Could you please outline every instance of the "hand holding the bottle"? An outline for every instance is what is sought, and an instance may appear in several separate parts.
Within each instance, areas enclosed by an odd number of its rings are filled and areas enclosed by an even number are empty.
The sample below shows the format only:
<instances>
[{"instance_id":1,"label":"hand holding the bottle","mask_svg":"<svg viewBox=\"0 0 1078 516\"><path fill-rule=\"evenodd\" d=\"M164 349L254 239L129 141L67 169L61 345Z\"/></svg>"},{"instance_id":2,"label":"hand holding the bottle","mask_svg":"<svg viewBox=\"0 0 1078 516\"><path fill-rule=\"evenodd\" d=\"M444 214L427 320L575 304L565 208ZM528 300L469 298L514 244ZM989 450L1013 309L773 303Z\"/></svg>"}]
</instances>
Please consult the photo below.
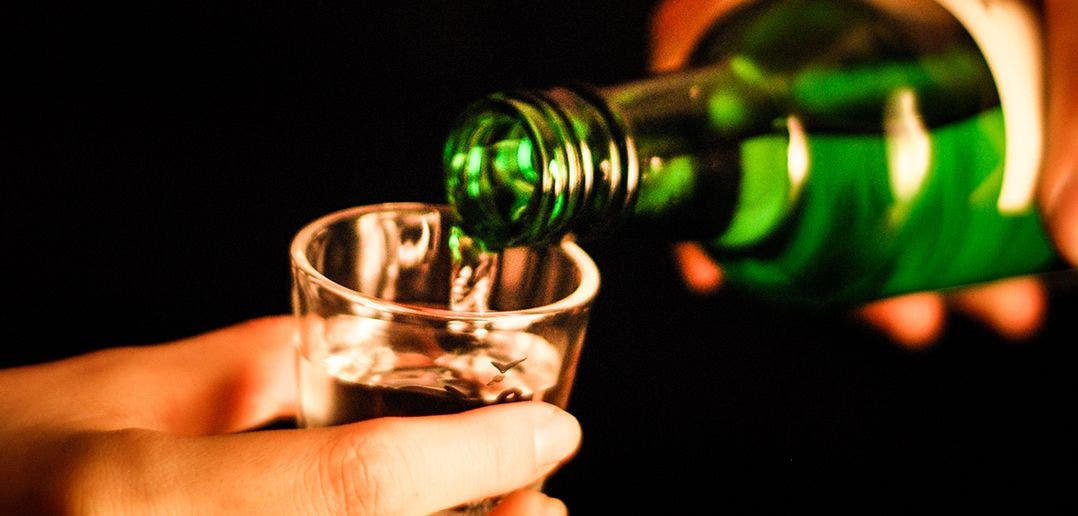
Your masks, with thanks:
<instances>
[{"instance_id":1,"label":"hand holding the bottle","mask_svg":"<svg viewBox=\"0 0 1078 516\"><path fill-rule=\"evenodd\" d=\"M1048 99L1044 174L1039 193L1050 233L1063 259L1078 266L1078 126L1073 121L1078 118L1078 4L1069 0L1044 0L1043 10L1046 38ZM982 320L1005 337L1016 339L1027 338L1038 330L1045 316L1047 300L1043 285L1033 277L1021 277L968 288L946 296L937 292L921 292L875 302L860 308L859 315L882 330L899 344L911 348L923 347L935 341L942 333L947 309L954 307ZM686 60L695 42L713 21L745 0L664 0L654 14L652 28L652 67L657 70L676 69ZM674 249L687 285L693 291L704 293L717 289L722 282L722 271L697 244L680 243ZM901 9L904 4L892 2Z\"/></svg>"},{"instance_id":2,"label":"hand holding the bottle","mask_svg":"<svg viewBox=\"0 0 1078 516\"><path fill-rule=\"evenodd\" d=\"M289 317L269 317L172 343L146 347L110 349L55 362L0 370L0 443L0 512L13 513L324 514L426 514L470 500L506 492L528 485L563 462L579 445L580 429L576 419L552 405L536 402L503 404L447 416L380 419L322 429L249 430L294 413L295 385L293 327ZM566 514L565 504L534 490L520 489L503 499L495 514Z\"/></svg>"}]
</instances>

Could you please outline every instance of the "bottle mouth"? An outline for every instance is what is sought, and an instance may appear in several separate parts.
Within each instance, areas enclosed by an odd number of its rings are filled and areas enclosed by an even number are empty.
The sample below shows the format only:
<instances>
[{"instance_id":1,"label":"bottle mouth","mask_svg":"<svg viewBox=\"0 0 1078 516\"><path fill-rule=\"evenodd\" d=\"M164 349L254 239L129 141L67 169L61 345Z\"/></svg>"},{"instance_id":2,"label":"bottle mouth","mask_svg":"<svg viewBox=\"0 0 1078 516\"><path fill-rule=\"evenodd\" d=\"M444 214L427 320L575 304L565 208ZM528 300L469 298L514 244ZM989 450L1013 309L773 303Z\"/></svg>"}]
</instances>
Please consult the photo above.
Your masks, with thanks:
<instances>
[{"instance_id":1,"label":"bottle mouth","mask_svg":"<svg viewBox=\"0 0 1078 516\"><path fill-rule=\"evenodd\" d=\"M536 210L544 178L542 150L536 127L531 125L527 105L502 96L492 96L473 105L464 112L449 137L444 152L444 165L449 204L454 208L460 226L466 233L489 249L497 249L537 241L533 232Z\"/></svg>"}]
</instances>

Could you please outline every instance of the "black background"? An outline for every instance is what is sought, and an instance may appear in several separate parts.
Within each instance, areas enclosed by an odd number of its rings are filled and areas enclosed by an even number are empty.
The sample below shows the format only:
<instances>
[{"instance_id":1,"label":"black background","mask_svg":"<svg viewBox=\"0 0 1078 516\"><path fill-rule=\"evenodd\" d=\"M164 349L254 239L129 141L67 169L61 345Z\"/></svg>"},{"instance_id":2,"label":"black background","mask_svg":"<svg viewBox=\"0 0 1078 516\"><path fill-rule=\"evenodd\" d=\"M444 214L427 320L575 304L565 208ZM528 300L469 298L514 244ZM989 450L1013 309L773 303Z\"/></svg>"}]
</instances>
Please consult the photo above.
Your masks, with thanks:
<instances>
[{"instance_id":1,"label":"black background","mask_svg":"<svg viewBox=\"0 0 1078 516\"><path fill-rule=\"evenodd\" d=\"M296 230L312 218L343 207L386 201L441 201L440 151L450 121L466 103L492 90L578 81L610 84L644 73L650 1L534 2L402 2L380 5L328 0L317 2L148 2L137 5L50 4L11 15L15 37L6 69L8 144L2 174L5 290L3 366L33 363L109 346L160 343L258 316L289 311L287 244ZM665 246L626 239L591 248L604 276L570 409L584 425L583 449L550 481L548 492L564 499L576 515L622 509L635 513L671 513L694 507L755 513L850 507L873 513L1012 504L1054 512L1073 507L1074 433L1076 312L1078 287L1056 286L1045 332L1027 343L1005 341L962 317L954 317L943 341L925 352L905 352L844 314L807 314L766 306L730 290L702 299L682 290Z\"/></svg>"}]
</instances>

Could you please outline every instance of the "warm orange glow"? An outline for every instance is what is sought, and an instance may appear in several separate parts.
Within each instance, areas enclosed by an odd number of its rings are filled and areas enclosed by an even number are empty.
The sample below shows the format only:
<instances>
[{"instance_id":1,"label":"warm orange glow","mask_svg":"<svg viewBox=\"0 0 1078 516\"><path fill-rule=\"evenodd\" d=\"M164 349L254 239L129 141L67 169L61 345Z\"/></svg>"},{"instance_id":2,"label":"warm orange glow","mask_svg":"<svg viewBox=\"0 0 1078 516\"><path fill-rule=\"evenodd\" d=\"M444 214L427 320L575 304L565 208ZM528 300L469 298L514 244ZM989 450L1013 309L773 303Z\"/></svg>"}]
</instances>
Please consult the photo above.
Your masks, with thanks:
<instances>
[{"instance_id":1,"label":"warm orange glow","mask_svg":"<svg viewBox=\"0 0 1078 516\"><path fill-rule=\"evenodd\" d=\"M713 292L721 285L723 276L720 268L697 243L679 243L674 246L674 252L687 287L696 294L705 294Z\"/></svg>"},{"instance_id":2,"label":"warm orange glow","mask_svg":"<svg viewBox=\"0 0 1078 516\"><path fill-rule=\"evenodd\" d=\"M861 317L882 331L898 344L910 350L924 349L938 340L943 331L946 320L946 306L941 294L925 292L906 295L887 299L864 306L859 312Z\"/></svg>"}]
</instances>

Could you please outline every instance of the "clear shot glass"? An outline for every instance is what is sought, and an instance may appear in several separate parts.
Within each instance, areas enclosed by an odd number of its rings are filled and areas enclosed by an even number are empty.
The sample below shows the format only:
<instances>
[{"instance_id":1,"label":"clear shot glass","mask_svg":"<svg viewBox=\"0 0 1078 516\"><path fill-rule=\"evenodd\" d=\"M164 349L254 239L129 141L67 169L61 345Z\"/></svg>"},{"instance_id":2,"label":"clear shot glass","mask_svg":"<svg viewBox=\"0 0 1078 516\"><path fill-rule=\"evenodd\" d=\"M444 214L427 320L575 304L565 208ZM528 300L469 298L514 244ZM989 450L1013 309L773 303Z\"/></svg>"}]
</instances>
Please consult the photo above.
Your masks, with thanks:
<instances>
[{"instance_id":1,"label":"clear shot glass","mask_svg":"<svg viewBox=\"0 0 1078 516\"><path fill-rule=\"evenodd\" d=\"M391 203L343 209L312 221L296 234L289 249L293 279L292 306L300 328L298 345L299 427L322 427L386 416L417 416L454 413L495 403L540 400L566 409L586 331L591 304L599 287L599 273L592 259L570 239L548 246L512 248L499 253L481 281L464 281L477 270L462 270L460 233L454 231L452 215L447 206L416 203ZM483 513L497 501L488 500L455 509L454 513ZM463 284L480 303L451 304Z\"/></svg>"}]
</instances>

